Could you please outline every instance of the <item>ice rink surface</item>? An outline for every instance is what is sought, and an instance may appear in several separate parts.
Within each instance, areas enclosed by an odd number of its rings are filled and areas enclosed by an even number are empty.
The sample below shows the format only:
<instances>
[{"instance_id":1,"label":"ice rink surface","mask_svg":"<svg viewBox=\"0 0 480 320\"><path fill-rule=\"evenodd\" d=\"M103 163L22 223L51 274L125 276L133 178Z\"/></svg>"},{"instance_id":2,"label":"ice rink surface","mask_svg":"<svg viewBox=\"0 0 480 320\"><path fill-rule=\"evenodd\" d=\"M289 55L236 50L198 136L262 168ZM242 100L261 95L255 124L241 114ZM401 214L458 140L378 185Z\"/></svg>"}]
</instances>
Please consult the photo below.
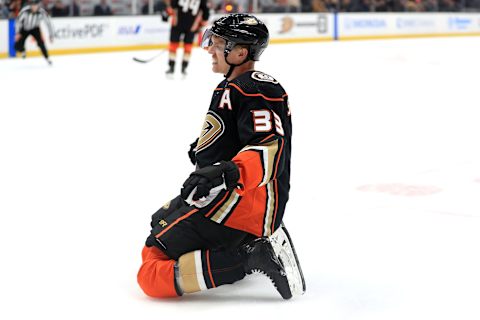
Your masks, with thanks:
<instances>
[{"instance_id":1,"label":"ice rink surface","mask_svg":"<svg viewBox=\"0 0 480 320\"><path fill-rule=\"evenodd\" d=\"M132 57L151 58L157 51L53 57L53 68L41 58L0 60L0 319L181 319L194 317L202 319L363 319L367 320L444 319L480 319L480 165L479 38L466 38L401 40L271 45L256 68L277 77L289 94L293 118L292 189L285 220L296 245L307 282L306 295L284 302L266 278L252 276L236 284L161 302L146 297L135 283L141 249L148 234L150 215L176 194L192 169L186 153L191 142L198 136L214 89L223 76L210 73L210 57L198 48L193 55L188 79L165 80L166 54L147 64L134 63Z\"/></svg>"}]
</instances>

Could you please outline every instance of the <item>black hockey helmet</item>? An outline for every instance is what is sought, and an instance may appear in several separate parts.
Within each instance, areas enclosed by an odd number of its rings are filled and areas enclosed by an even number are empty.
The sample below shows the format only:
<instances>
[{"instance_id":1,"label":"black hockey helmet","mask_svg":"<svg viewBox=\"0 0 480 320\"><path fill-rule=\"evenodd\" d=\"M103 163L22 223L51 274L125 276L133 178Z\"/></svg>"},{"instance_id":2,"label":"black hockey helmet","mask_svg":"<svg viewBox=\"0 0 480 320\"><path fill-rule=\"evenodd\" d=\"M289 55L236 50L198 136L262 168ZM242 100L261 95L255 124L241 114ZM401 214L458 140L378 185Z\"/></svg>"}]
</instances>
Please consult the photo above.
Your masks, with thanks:
<instances>
[{"instance_id":1,"label":"black hockey helmet","mask_svg":"<svg viewBox=\"0 0 480 320\"><path fill-rule=\"evenodd\" d=\"M226 40L226 44L224 53L226 57L236 45L248 45L249 49L249 60L258 61L261 55L268 45L269 39L269 33L267 28L264 23L254 16L250 14L240 13L232 14L220 18L213 23L212 27L206 30L203 36L202 43L203 48L207 47L211 45L211 36L215 35Z\"/></svg>"},{"instance_id":2,"label":"black hockey helmet","mask_svg":"<svg viewBox=\"0 0 480 320\"><path fill-rule=\"evenodd\" d=\"M41 0L31 0L28 2L32 5L36 4L40 4Z\"/></svg>"}]
</instances>

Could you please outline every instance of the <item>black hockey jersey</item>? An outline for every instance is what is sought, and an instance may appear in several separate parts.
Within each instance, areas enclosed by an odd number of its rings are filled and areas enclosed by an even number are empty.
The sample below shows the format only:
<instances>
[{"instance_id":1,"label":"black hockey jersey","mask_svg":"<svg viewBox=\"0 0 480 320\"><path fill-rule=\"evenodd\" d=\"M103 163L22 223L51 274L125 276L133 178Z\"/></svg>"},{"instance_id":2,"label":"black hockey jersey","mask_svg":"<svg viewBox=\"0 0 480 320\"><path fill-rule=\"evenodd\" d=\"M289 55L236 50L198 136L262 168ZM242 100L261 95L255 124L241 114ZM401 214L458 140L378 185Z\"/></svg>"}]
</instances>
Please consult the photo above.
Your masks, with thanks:
<instances>
[{"instance_id":1,"label":"black hockey jersey","mask_svg":"<svg viewBox=\"0 0 480 320\"><path fill-rule=\"evenodd\" d=\"M209 9L207 4L207 0L171 0L171 7L173 10L173 14L172 25L177 27L185 32L190 31L196 31L200 25L200 21L207 21L209 17Z\"/></svg>"},{"instance_id":2,"label":"black hockey jersey","mask_svg":"<svg viewBox=\"0 0 480 320\"><path fill-rule=\"evenodd\" d=\"M231 81L223 80L215 90L196 148L196 160L199 167L211 165L221 160L233 160L240 169L240 187L230 192L225 192L220 200L205 216L210 217L215 222L260 236L269 236L277 229L282 220L289 193L291 140L292 127L287 95L283 88L273 77L258 71L249 71Z\"/></svg>"}]
</instances>

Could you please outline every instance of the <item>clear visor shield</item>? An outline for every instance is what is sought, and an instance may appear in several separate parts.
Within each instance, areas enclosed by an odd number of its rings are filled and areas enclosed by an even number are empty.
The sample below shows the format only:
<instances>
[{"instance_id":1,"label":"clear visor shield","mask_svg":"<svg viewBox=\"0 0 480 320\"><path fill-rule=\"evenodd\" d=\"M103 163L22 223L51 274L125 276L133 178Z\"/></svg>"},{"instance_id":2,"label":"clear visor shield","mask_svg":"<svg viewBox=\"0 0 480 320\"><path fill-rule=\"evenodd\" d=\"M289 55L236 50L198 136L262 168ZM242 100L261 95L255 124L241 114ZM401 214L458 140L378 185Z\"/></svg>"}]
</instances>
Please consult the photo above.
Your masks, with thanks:
<instances>
[{"instance_id":1,"label":"clear visor shield","mask_svg":"<svg viewBox=\"0 0 480 320\"><path fill-rule=\"evenodd\" d=\"M212 37L214 35L210 27L204 32L201 43L201 48L206 49L208 49L213 44Z\"/></svg>"}]
</instances>

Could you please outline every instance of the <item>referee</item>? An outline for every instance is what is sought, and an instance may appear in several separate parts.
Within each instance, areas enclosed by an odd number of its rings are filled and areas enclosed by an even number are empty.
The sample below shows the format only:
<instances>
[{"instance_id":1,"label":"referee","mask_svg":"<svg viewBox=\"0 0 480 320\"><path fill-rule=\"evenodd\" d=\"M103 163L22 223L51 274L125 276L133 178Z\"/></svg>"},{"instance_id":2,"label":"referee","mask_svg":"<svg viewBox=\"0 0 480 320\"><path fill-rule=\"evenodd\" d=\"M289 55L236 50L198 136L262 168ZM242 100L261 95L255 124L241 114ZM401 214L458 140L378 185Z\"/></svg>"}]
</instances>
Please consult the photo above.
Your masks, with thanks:
<instances>
[{"instance_id":1,"label":"referee","mask_svg":"<svg viewBox=\"0 0 480 320\"><path fill-rule=\"evenodd\" d=\"M20 12L16 21L15 50L21 53L22 57L26 58L25 45L26 38L30 35L34 37L43 55L49 64L53 64L50 59L44 42L41 36L40 28L40 23L43 19L47 25L50 37L50 42L53 42L53 28L48 14L39 4L41 0L30 0L30 5L25 6Z\"/></svg>"}]
</instances>

